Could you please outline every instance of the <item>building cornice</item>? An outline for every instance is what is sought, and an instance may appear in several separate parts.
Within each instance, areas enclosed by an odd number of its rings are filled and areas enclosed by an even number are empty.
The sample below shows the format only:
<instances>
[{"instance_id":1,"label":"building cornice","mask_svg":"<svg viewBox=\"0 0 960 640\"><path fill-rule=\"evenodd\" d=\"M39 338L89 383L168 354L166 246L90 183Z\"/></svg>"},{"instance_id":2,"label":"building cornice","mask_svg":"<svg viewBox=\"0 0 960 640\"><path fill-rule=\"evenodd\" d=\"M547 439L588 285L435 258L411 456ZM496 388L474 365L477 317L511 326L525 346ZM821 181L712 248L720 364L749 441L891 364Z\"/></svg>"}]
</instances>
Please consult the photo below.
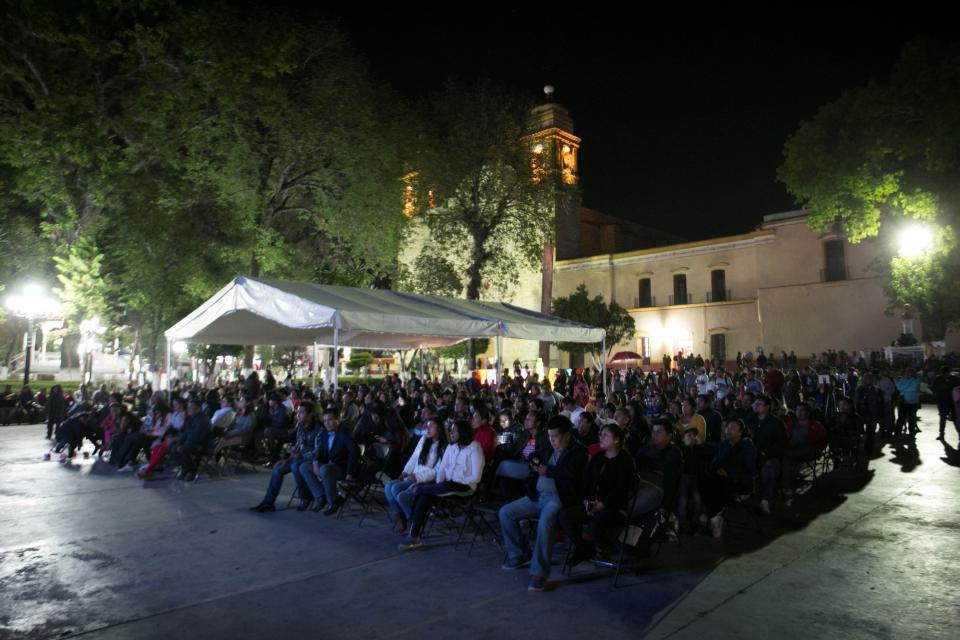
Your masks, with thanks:
<instances>
[{"instance_id":1,"label":"building cornice","mask_svg":"<svg viewBox=\"0 0 960 640\"><path fill-rule=\"evenodd\" d=\"M651 307L631 308L625 309L630 313L643 313L670 310L677 310L694 308L713 307L748 304L752 304L756 303L757 298L751 298L747 299L704 303L695 303L679 305L675 305Z\"/></svg>"},{"instance_id":2,"label":"building cornice","mask_svg":"<svg viewBox=\"0 0 960 640\"><path fill-rule=\"evenodd\" d=\"M554 267L559 271L576 271L610 265L621 266L672 258L682 258L734 249L742 249L768 243L774 240L775 232L771 230L758 230L751 233L641 250L614 254L607 254L575 259L558 261Z\"/></svg>"}]
</instances>

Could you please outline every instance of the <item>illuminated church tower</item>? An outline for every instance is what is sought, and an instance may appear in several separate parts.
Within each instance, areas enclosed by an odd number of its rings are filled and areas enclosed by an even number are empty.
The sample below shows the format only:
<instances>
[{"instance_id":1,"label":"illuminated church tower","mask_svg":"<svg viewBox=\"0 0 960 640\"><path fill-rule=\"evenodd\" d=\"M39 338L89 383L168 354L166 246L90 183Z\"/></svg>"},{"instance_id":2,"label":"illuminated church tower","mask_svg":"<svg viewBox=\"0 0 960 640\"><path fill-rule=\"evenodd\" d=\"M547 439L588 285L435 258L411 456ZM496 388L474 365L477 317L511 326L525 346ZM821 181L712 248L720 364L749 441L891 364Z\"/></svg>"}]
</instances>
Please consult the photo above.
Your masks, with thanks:
<instances>
[{"instance_id":1,"label":"illuminated church tower","mask_svg":"<svg viewBox=\"0 0 960 640\"><path fill-rule=\"evenodd\" d=\"M535 179L539 176L558 181L553 209L556 246L546 245L543 251L543 266L541 276L541 292L540 311L550 314L553 295L554 261L579 257L580 249L580 217L581 199L578 158L581 139L574 135L573 121L566 109L553 101L554 88L548 84L544 89L546 102L531 110L529 138ZM550 362L550 344L545 342L540 345L539 354L545 365ZM544 171L549 162L558 169L554 172Z\"/></svg>"}]
</instances>

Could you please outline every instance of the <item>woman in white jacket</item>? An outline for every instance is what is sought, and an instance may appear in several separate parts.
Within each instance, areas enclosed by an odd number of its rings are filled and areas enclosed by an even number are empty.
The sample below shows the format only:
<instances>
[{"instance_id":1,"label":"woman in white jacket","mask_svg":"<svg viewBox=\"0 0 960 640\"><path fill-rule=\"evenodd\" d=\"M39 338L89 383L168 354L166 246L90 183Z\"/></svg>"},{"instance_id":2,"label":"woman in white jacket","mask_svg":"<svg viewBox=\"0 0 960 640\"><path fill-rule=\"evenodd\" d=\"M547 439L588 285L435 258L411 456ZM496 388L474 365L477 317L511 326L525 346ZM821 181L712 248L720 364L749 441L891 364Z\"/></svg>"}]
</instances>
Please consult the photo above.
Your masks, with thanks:
<instances>
[{"instance_id":1,"label":"woman in white jacket","mask_svg":"<svg viewBox=\"0 0 960 640\"><path fill-rule=\"evenodd\" d=\"M425 433L419 440L413 453L407 462L399 478L389 481L383 490L390 510L401 532L405 531L412 513L412 505L417 485L436 482L436 468L447 447L446 432L434 418L427 422Z\"/></svg>"},{"instance_id":2,"label":"woman in white jacket","mask_svg":"<svg viewBox=\"0 0 960 640\"><path fill-rule=\"evenodd\" d=\"M473 439L473 429L468 421L457 421L450 428L450 444L444 452L441 462L437 465L435 482L431 484L418 484L412 489L416 498L409 536L397 547L402 551L409 551L423 547L419 536L433 506L445 495L470 495L475 491L481 479L485 463L483 450Z\"/></svg>"}]
</instances>

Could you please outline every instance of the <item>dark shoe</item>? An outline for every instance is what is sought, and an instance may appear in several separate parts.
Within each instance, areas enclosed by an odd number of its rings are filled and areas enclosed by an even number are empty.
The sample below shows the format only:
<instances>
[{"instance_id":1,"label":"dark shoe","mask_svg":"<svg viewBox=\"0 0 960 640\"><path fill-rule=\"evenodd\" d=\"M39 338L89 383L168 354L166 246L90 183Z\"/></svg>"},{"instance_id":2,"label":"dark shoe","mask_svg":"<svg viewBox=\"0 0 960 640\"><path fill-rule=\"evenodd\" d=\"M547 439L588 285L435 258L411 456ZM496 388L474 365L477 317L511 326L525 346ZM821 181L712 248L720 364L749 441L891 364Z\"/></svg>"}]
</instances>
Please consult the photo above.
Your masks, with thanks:
<instances>
[{"instance_id":1,"label":"dark shoe","mask_svg":"<svg viewBox=\"0 0 960 640\"><path fill-rule=\"evenodd\" d=\"M315 502L312 508L313 511L318 512L322 511L327 505L326 499L322 499Z\"/></svg>"},{"instance_id":2,"label":"dark shoe","mask_svg":"<svg viewBox=\"0 0 960 640\"><path fill-rule=\"evenodd\" d=\"M538 576L531 576L528 586L527 590L534 592L541 592L545 590L546 579L542 577Z\"/></svg>"},{"instance_id":3,"label":"dark shoe","mask_svg":"<svg viewBox=\"0 0 960 640\"><path fill-rule=\"evenodd\" d=\"M531 562L530 558L525 555L514 558L507 558L501 566L504 570L516 570L528 566Z\"/></svg>"},{"instance_id":4,"label":"dark shoe","mask_svg":"<svg viewBox=\"0 0 960 640\"><path fill-rule=\"evenodd\" d=\"M275 507L273 503L263 502L249 509L252 511L257 512L271 512L275 511Z\"/></svg>"},{"instance_id":5,"label":"dark shoe","mask_svg":"<svg viewBox=\"0 0 960 640\"><path fill-rule=\"evenodd\" d=\"M297 509L298 512L302 512L307 510L309 508L313 501L312 499L307 499L305 500L301 500L301 502Z\"/></svg>"},{"instance_id":6,"label":"dark shoe","mask_svg":"<svg viewBox=\"0 0 960 640\"><path fill-rule=\"evenodd\" d=\"M334 500L334 502L326 508L322 513L326 516L330 516L336 513L343 505L345 501L343 498L339 497Z\"/></svg>"}]
</instances>

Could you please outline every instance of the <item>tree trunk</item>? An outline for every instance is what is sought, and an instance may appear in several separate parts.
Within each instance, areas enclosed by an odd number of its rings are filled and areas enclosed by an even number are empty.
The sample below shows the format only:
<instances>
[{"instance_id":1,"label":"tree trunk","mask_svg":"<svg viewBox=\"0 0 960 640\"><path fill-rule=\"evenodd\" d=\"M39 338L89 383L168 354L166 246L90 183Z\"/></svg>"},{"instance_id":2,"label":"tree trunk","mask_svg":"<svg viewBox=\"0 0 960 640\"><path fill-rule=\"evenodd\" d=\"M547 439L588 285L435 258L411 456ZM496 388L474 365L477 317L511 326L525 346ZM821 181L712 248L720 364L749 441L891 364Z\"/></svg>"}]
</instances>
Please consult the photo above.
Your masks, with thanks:
<instances>
[{"instance_id":1,"label":"tree trunk","mask_svg":"<svg viewBox=\"0 0 960 640\"><path fill-rule=\"evenodd\" d=\"M255 349L255 345L245 345L244 349L243 368L247 370L252 369L254 365ZM252 254L250 264L250 277L258 277L260 274L260 265L255 255Z\"/></svg>"},{"instance_id":2,"label":"tree trunk","mask_svg":"<svg viewBox=\"0 0 960 640\"><path fill-rule=\"evenodd\" d=\"M467 300L479 300L482 283L482 279L481 270L487 258L487 256L483 249L486 240L486 236L474 230L474 247L471 256L470 264L467 270L468 281L467 284ZM468 353L467 358L468 370L472 371L476 366L476 347L474 339L468 339Z\"/></svg>"},{"instance_id":3,"label":"tree trunk","mask_svg":"<svg viewBox=\"0 0 960 640\"><path fill-rule=\"evenodd\" d=\"M69 369L79 367L79 358L77 354L77 350L80 342L80 337L79 333L72 333L63 337L60 354L61 360L61 369Z\"/></svg>"}]
</instances>

